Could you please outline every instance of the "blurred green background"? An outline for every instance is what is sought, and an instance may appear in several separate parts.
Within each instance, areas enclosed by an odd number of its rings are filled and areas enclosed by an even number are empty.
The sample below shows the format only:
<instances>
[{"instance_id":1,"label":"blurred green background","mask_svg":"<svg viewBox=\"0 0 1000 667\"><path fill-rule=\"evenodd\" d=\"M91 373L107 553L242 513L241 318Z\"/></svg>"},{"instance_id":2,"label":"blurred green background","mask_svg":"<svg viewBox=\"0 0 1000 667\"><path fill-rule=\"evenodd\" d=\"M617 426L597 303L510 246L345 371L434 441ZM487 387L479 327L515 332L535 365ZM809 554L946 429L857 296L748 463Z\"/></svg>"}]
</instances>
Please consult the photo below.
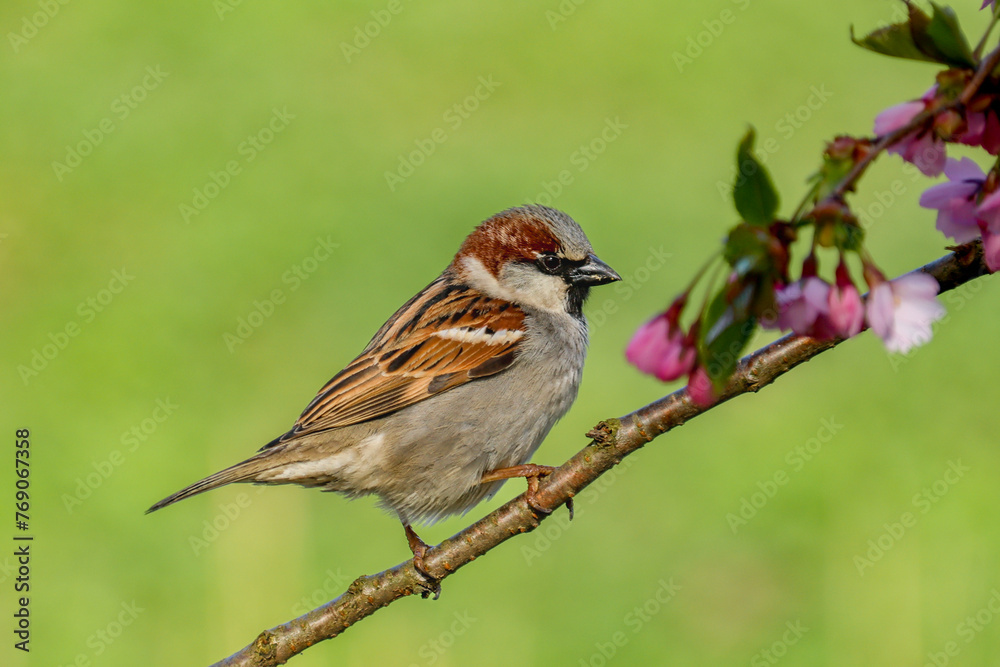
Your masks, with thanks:
<instances>
[{"instance_id":1,"label":"blurred green background","mask_svg":"<svg viewBox=\"0 0 1000 667\"><path fill-rule=\"evenodd\" d=\"M767 161L790 214L826 140L840 132L867 134L878 110L921 94L933 82L934 66L882 58L851 45L847 27L865 31L897 16L901 2L864 0L828 3L729 1L677 3L545 2L161 2L6 2L0 8L0 138L0 259L4 433L32 429L33 633L30 658L12 648L12 546L0 555L5 665L204 665L231 654L259 633L339 594L354 576L391 567L409 555L397 520L361 501L295 488L228 487L145 517L149 504L203 476L242 459L289 426L321 385L357 353L390 312L439 273L473 225L506 207L539 200L565 210L584 226L600 256L626 277L625 287L597 289L589 305L593 341L579 401L539 450L536 461L558 464L585 444L583 434L601 418L622 415L672 390L627 367L621 352L635 328L680 290L736 218L726 192L738 139L750 122L777 147ZM801 368L759 395L743 397L654 442L582 497L572 526L561 511L539 531L511 541L447 581L440 601L406 599L292 661L293 665L708 665L993 664L1000 649L1000 593L996 403L997 280L984 279L942 299L950 310L931 344L907 357L891 356L868 333ZM891 157L880 160L854 201L870 225L868 247L892 276L943 255L945 241L916 201L925 185ZM436 543L523 490L517 481L470 514L421 530ZM970 33L979 34L987 19L968 1L959 12ZM732 524L744 502L760 505L744 524ZM47 349L36 376L18 372ZM908 511L917 522L901 533L893 525ZM412 174L399 163L423 145ZM241 319L255 323L236 344ZM12 470L1 497L12 503Z\"/></svg>"}]
</instances>

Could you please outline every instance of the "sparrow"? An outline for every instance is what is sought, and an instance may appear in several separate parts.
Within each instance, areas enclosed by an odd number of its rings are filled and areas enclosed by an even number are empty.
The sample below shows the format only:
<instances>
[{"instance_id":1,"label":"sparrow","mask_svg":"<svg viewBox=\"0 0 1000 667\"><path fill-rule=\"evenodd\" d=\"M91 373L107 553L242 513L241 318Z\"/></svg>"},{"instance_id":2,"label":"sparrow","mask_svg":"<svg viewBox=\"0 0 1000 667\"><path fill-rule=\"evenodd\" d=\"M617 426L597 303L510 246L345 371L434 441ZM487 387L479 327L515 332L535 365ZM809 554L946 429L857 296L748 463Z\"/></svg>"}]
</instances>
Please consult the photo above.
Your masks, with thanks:
<instances>
[{"instance_id":1,"label":"sparrow","mask_svg":"<svg viewBox=\"0 0 1000 667\"><path fill-rule=\"evenodd\" d=\"M398 309L377 332L358 357L320 389L290 430L263 446L256 455L201 480L154 504L147 514L199 493L231 483L292 484L338 492L351 498L376 494L382 507L396 514L403 524L416 569L430 580L422 564L427 545L413 532L412 523L427 523L466 511L497 492L507 478L524 477L529 481L529 503L540 478L554 468L527 463L557 420L567 412L577 395L588 344L587 324L582 309L591 287L621 280L620 275L597 257L581 227L565 213L536 204L505 210L480 224L467 238L442 274Z\"/></svg>"}]
</instances>

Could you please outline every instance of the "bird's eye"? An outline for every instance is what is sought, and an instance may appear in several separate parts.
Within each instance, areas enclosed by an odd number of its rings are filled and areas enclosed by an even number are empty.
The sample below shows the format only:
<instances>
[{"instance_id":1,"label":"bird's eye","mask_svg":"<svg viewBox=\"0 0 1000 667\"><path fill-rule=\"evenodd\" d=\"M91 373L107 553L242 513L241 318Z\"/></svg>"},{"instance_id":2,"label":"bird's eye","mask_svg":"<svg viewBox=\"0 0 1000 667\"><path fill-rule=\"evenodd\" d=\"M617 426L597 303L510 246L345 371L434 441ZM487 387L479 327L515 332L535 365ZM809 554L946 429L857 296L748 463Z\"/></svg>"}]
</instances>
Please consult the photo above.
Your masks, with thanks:
<instances>
[{"instance_id":1,"label":"bird's eye","mask_svg":"<svg viewBox=\"0 0 1000 667\"><path fill-rule=\"evenodd\" d=\"M547 253L539 256L537 260L538 265L545 273L554 274L560 271L563 265L562 260L559 256Z\"/></svg>"}]
</instances>

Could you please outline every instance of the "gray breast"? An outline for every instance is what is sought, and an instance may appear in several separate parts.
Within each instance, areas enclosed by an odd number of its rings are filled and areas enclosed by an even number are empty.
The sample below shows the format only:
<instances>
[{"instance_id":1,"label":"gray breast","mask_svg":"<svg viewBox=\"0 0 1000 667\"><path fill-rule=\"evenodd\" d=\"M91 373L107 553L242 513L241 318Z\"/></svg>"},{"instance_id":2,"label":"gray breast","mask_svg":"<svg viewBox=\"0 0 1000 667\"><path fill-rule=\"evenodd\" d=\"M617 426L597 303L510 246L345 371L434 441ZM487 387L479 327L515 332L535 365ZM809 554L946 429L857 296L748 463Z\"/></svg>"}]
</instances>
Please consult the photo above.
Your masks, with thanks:
<instances>
[{"instance_id":1,"label":"gray breast","mask_svg":"<svg viewBox=\"0 0 1000 667\"><path fill-rule=\"evenodd\" d=\"M407 517L429 519L468 509L501 487L501 482L483 486L478 483L484 471L526 463L556 422L568 410L577 395L587 343L586 324L570 315L530 312L526 322L528 330L515 365L502 373L463 385L396 413L397 419L385 423L387 440L398 444L383 449L378 466L372 467L366 486L382 497L384 504Z\"/></svg>"}]
</instances>

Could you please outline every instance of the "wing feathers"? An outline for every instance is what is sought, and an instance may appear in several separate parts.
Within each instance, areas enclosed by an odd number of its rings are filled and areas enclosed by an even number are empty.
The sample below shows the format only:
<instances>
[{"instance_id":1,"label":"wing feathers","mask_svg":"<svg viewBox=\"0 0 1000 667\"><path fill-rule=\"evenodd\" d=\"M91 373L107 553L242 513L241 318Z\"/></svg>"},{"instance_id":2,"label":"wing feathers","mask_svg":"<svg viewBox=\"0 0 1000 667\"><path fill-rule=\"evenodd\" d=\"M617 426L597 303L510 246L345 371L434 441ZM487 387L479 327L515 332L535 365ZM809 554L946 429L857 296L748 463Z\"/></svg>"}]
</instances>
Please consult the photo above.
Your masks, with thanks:
<instances>
[{"instance_id":1,"label":"wing feathers","mask_svg":"<svg viewBox=\"0 0 1000 667\"><path fill-rule=\"evenodd\" d=\"M384 416L464 383L501 372L516 362L519 343L524 335L524 312L512 304L488 298L465 285L455 285L447 272L401 308L378 332L362 354L323 387L290 431L273 444L315 432L349 425Z\"/></svg>"}]
</instances>

